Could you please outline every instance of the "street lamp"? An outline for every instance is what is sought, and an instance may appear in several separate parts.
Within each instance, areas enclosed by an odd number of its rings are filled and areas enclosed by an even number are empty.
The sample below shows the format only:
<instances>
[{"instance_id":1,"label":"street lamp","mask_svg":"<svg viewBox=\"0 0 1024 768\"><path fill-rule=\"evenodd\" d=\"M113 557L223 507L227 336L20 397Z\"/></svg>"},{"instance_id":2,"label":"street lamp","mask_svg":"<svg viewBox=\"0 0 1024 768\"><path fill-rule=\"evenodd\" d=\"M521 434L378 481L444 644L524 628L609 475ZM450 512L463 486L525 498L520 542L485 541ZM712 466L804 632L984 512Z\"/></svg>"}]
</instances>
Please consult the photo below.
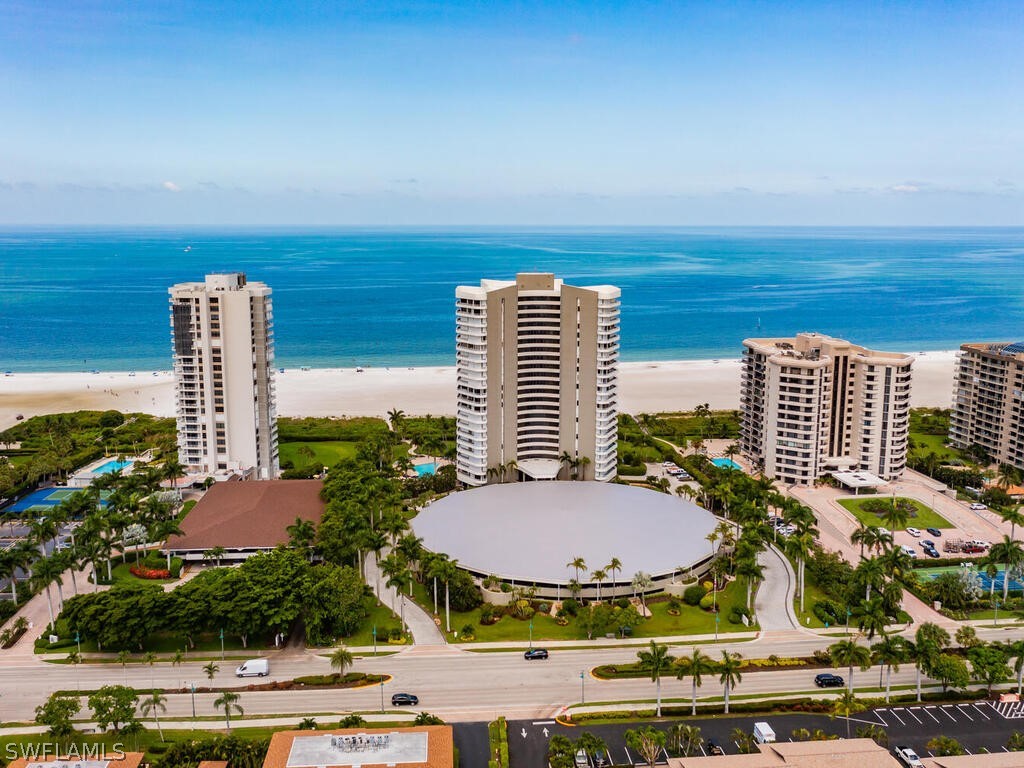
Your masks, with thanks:
<instances>
[{"instance_id":1,"label":"street lamp","mask_svg":"<svg viewBox=\"0 0 1024 768\"><path fill-rule=\"evenodd\" d=\"M372 631L373 641L373 654L375 658L377 654L377 628L374 623Z\"/></svg>"},{"instance_id":2,"label":"street lamp","mask_svg":"<svg viewBox=\"0 0 1024 768\"><path fill-rule=\"evenodd\" d=\"M383 676L380 684L381 700L381 712L383 715L385 706L384 703L384 680Z\"/></svg>"},{"instance_id":3,"label":"street lamp","mask_svg":"<svg viewBox=\"0 0 1024 768\"><path fill-rule=\"evenodd\" d=\"M585 703L585 670L582 670L579 675L581 682L581 704Z\"/></svg>"},{"instance_id":4,"label":"street lamp","mask_svg":"<svg viewBox=\"0 0 1024 768\"><path fill-rule=\"evenodd\" d=\"M532 640L533 621L531 617L529 624L529 649L531 650L533 649Z\"/></svg>"},{"instance_id":5,"label":"street lamp","mask_svg":"<svg viewBox=\"0 0 1024 768\"><path fill-rule=\"evenodd\" d=\"M221 628L219 635L221 646L221 658L223 662L225 658L224 633L223 628Z\"/></svg>"},{"instance_id":6,"label":"street lamp","mask_svg":"<svg viewBox=\"0 0 1024 768\"><path fill-rule=\"evenodd\" d=\"M191 694L192 716L193 722L196 717L196 709L195 698L196 686L195 682L189 683ZM193 728L194 730L194 723Z\"/></svg>"}]
</instances>

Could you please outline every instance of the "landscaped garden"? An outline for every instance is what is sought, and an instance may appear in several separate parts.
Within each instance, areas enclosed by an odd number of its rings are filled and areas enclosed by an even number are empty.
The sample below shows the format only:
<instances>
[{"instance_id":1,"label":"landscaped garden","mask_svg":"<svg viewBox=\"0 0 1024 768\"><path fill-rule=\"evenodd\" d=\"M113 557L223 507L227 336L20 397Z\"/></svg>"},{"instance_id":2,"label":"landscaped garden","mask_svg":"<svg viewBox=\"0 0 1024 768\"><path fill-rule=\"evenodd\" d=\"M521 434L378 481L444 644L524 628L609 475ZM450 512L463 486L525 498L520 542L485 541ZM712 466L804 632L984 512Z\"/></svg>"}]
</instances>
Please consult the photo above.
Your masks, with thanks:
<instances>
[{"instance_id":1,"label":"landscaped garden","mask_svg":"<svg viewBox=\"0 0 1024 768\"><path fill-rule=\"evenodd\" d=\"M932 527L941 529L954 527L947 520L926 505L919 501L902 497L891 498L887 497L866 497L862 498L842 499L838 502L861 522L869 526L885 526L887 517L892 514L893 504L901 512L905 513L906 525L922 529Z\"/></svg>"}]
</instances>

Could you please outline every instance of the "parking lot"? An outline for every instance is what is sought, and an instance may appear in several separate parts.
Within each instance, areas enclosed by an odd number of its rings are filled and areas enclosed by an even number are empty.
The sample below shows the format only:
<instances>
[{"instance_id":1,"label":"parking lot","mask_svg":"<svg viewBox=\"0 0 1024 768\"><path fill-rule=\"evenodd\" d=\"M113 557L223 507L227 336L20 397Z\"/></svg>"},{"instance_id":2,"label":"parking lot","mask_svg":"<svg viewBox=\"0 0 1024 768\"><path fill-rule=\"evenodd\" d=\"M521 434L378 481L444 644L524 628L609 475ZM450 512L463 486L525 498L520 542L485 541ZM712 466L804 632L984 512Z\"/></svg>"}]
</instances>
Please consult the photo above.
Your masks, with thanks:
<instances>
[{"instance_id":1,"label":"parking lot","mask_svg":"<svg viewBox=\"0 0 1024 768\"><path fill-rule=\"evenodd\" d=\"M969 754L1005 751L1006 741L1015 730L1024 731L1024 704L997 704L985 702L959 704L926 704L873 709L850 718L850 734L855 737L857 729L872 725L885 729L891 746L910 746L922 756L932 756L926 745L934 736L944 735L957 739ZM620 723L566 728L552 720L510 722L508 728L511 765L515 768L541 768L546 765L547 744L552 735L560 734L574 741L586 730L601 738L608 748L604 753L590 756L592 767L644 765L638 755L625 744L625 731L648 723ZM740 753L731 733L737 727L750 734L756 721L766 721L771 724L778 740L793 740L793 731L822 729L827 734L846 737L846 718L831 718L827 715L786 714L674 719L650 723L661 730L667 730L672 724L680 722L699 727L705 739L714 739L728 755Z\"/></svg>"}]
</instances>

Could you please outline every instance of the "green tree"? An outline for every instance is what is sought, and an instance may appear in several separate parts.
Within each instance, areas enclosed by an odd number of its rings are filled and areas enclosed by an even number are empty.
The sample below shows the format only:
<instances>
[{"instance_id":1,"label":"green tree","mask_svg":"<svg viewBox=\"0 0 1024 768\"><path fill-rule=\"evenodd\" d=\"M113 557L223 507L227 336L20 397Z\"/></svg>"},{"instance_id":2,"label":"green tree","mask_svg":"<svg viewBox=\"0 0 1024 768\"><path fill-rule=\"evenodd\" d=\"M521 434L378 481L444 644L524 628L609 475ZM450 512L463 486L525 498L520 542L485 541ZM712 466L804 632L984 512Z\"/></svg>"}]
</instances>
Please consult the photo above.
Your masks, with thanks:
<instances>
[{"instance_id":1,"label":"green tree","mask_svg":"<svg viewBox=\"0 0 1024 768\"><path fill-rule=\"evenodd\" d=\"M697 694L698 688L702 686L702 678L704 674L709 674L715 670L715 666L711 657L703 653L700 649L695 647L692 650L690 655L679 658L676 662L677 668L677 679L683 680L687 677L691 678L692 689L691 704L691 716L696 716Z\"/></svg>"},{"instance_id":2,"label":"green tree","mask_svg":"<svg viewBox=\"0 0 1024 768\"><path fill-rule=\"evenodd\" d=\"M970 676L966 662L957 656L946 653L940 653L930 665L929 675L940 682L944 693L951 687L958 689L966 688L970 680Z\"/></svg>"},{"instance_id":3,"label":"green tree","mask_svg":"<svg viewBox=\"0 0 1024 768\"><path fill-rule=\"evenodd\" d=\"M1003 588L1003 602L1007 600L1010 579L1008 575L1015 570L1020 568L1024 561L1024 545L1008 536L1004 536L1003 540L994 544L989 551L988 558L993 561L1001 563L1004 569Z\"/></svg>"},{"instance_id":4,"label":"green tree","mask_svg":"<svg viewBox=\"0 0 1024 768\"><path fill-rule=\"evenodd\" d=\"M847 666L849 671L848 691L852 693L854 689L853 678L855 666L859 667L862 671L868 669L871 663L871 655L869 649L861 645L854 639L845 639L837 642L829 647L830 656L834 667Z\"/></svg>"},{"instance_id":5,"label":"green tree","mask_svg":"<svg viewBox=\"0 0 1024 768\"><path fill-rule=\"evenodd\" d=\"M656 685L656 717L661 717L661 675L669 668L673 660L669 654L667 645L658 645L652 640L647 650L642 650L637 653L640 668L649 673L651 679Z\"/></svg>"},{"instance_id":6,"label":"green tree","mask_svg":"<svg viewBox=\"0 0 1024 768\"><path fill-rule=\"evenodd\" d=\"M967 655L971 665L971 674L974 679L985 684L987 694L991 695L993 686L1004 682L1010 678L1011 672L1005 651L998 647L990 645L975 645L969 649Z\"/></svg>"},{"instance_id":7,"label":"green tree","mask_svg":"<svg viewBox=\"0 0 1024 768\"><path fill-rule=\"evenodd\" d=\"M159 691L154 689L147 697L143 699L140 705L140 713L144 717L152 715L157 727L160 739L163 740L162 729L159 719L159 714L166 712L166 705L167 697Z\"/></svg>"},{"instance_id":8,"label":"green tree","mask_svg":"<svg viewBox=\"0 0 1024 768\"><path fill-rule=\"evenodd\" d=\"M857 713L862 712L866 709L865 705L858 700L852 691L848 690L842 692L833 702L832 718L839 716L844 718L846 722L846 737L850 739L850 718Z\"/></svg>"},{"instance_id":9,"label":"green tree","mask_svg":"<svg viewBox=\"0 0 1024 768\"><path fill-rule=\"evenodd\" d=\"M119 685L108 685L101 688L88 697L88 704L93 713L93 719L101 730L112 728L115 733L130 731L138 726L136 711L138 703L138 697L132 688Z\"/></svg>"},{"instance_id":10,"label":"green tree","mask_svg":"<svg viewBox=\"0 0 1024 768\"><path fill-rule=\"evenodd\" d=\"M330 662L332 669L336 670L338 674L343 676L348 668L352 667L354 660L353 654L346 647L338 647L330 654Z\"/></svg>"},{"instance_id":11,"label":"green tree","mask_svg":"<svg viewBox=\"0 0 1024 768\"><path fill-rule=\"evenodd\" d=\"M742 675L740 671L742 664L742 655L738 653L732 653L723 650L721 659L718 663L717 669L719 673L719 682L723 685L724 697L724 713L729 714L729 699L731 690L737 686L742 680Z\"/></svg>"},{"instance_id":12,"label":"green tree","mask_svg":"<svg viewBox=\"0 0 1024 768\"><path fill-rule=\"evenodd\" d=\"M202 666L202 670L212 684L212 682L219 671L219 667L216 663L212 661Z\"/></svg>"},{"instance_id":13,"label":"green tree","mask_svg":"<svg viewBox=\"0 0 1024 768\"><path fill-rule=\"evenodd\" d=\"M223 691L219 697L214 702L214 709L223 709L225 716L227 730L230 734L231 727L230 722L231 714L235 713L241 715L245 714L243 708L237 703L240 698L239 694L228 691Z\"/></svg>"},{"instance_id":14,"label":"green tree","mask_svg":"<svg viewBox=\"0 0 1024 768\"><path fill-rule=\"evenodd\" d=\"M943 735L939 735L929 740L926 745L926 748L937 757L963 755L964 749L957 740L951 737Z\"/></svg>"},{"instance_id":15,"label":"green tree","mask_svg":"<svg viewBox=\"0 0 1024 768\"><path fill-rule=\"evenodd\" d=\"M651 726L644 726L639 728L627 730L625 734L626 744L640 755L650 768L654 768L665 746L667 738L665 733Z\"/></svg>"},{"instance_id":16,"label":"green tree","mask_svg":"<svg viewBox=\"0 0 1024 768\"><path fill-rule=\"evenodd\" d=\"M887 636L883 635L881 640L871 646L872 660L885 668L886 675L885 686L885 700L888 704L890 699L891 681L892 670L899 671L899 664L905 659L906 651L903 639L898 636Z\"/></svg>"},{"instance_id":17,"label":"green tree","mask_svg":"<svg viewBox=\"0 0 1024 768\"><path fill-rule=\"evenodd\" d=\"M53 693L44 704L36 707L35 712L35 722L40 725L46 725L48 735L62 741L74 734L73 720L79 711L81 706L77 698Z\"/></svg>"}]
</instances>

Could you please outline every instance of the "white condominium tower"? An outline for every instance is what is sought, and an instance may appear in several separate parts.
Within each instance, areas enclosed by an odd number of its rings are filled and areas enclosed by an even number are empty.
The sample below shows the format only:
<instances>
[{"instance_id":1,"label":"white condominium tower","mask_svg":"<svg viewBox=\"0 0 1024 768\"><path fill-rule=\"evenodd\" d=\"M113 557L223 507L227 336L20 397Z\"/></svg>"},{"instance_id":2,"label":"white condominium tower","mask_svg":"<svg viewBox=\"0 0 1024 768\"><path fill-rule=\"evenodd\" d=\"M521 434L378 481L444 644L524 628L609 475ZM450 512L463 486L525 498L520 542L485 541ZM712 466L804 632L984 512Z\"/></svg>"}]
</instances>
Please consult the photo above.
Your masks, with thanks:
<instances>
[{"instance_id":1,"label":"white condominium tower","mask_svg":"<svg viewBox=\"0 0 1024 768\"><path fill-rule=\"evenodd\" d=\"M457 475L464 484L476 486L508 479L539 480L576 478L605 481L615 478L617 455L617 376L619 341L619 289L612 286L573 287L547 273L523 273L513 281L482 280L480 286L459 286L456 290L457 401Z\"/></svg>"},{"instance_id":2,"label":"white condominium tower","mask_svg":"<svg viewBox=\"0 0 1024 768\"><path fill-rule=\"evenodd\" d=\"M217 474L236 472L258 479L277 478L279 466L273 369L274 355L271 289L262 282L247 283L244 273L207 274L204 282L180 283L169 288L175 378L179 460L190 472Z\"/></svg>"},{"instance_id":3,"label":"white condominium tower","mask_svg":"<svg viewBox=\"0 0 1024 768\"><path fill-rule=\"evenodd\" d=\"M741 385L741 452L770 478L789 484L810 484L829 471L862 471L888 481L897 479L904 470L908 439L912 357L903 354L878 352L817 333L802 333L793 338L745 339Z\"/></svg>"},{"instance_id":4,"label":"white condominium tower","mask_svg":"<svg viewBox=\"0 0 1024 768\"><path fill-rule=\"evenodd\" d=\"M963 450L979 445L995 460L1024 470L1024 342L1010 343L964 343L960 348L954 382L954 401L949 430L950 443Z\"/></svg>"}]
</instances>

